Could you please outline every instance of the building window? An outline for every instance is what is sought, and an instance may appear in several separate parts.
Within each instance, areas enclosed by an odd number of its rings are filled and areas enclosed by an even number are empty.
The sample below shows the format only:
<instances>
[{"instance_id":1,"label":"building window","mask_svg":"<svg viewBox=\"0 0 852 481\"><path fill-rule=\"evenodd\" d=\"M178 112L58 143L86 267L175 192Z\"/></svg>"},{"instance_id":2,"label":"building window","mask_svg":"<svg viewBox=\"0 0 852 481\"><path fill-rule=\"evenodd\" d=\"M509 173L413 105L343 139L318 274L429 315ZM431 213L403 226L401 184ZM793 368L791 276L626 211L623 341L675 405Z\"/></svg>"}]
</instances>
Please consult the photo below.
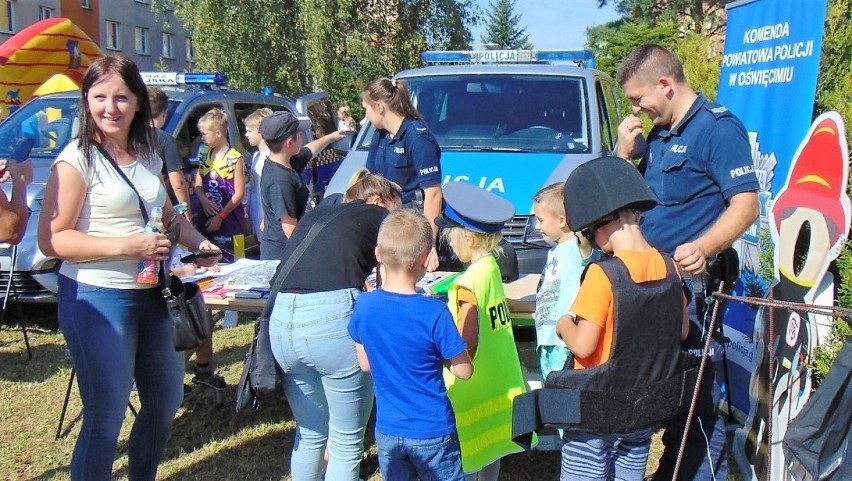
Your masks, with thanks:
<instances>
[{"instance_id":1,"label":"building window","mask_svg":"<svg viewBox=\"0 0 852 481\"><path fill-rule=\"evenodd\" d=\"M196 54L193 42L191 37L186 37L186 52L185 50L186 57L187 62L194 62L196 59Z\"/></svg>"},{"instance_id":2,"label":"building window","mask_svg":"<svg viewBox=\"0 0 852 481\"><path fill-rule=\"evenodd\" d=\"M120 50L119 33L119 23L112 21L106 21L106 27L105 36L106 34L105 48L112 50Z\"/></svg>"},{"instance_id":3,"label":"building window","mask_svg":"<svg viewBox=\"0 0 852 481\"><path fill-rule=\"evenodd\" d=\"M0 8L2 8L2 12L0 12L0 32L10 33L14 33L14 4L12 0L0 0Z\"/></svg>"},{"instance_id":4,"label":"building window","mask_svg":"<svg viewBox=\"0 0 852 481\"><path fill-rule=\"evenodd\" d=\"M43 20L54 17L54 9L49 7L41 6L39 8L39 20Z\"/></svg>"},{"instance_id":5,"label":"building window","mask_svg":"<svg viewBox=\"0 0 852 481\"><path fill-rule=\"evenodd\" d=\"M162 56L170 59L174 58L173 39L173 34L166 32L162 32Z\"/></svg>"},{"instance_id":6,"label":"building window","mask_svg":"<svg viewBox=\"0 0 852 481\"><path fill-rule=\"evenodd\" d=\"M81 7L87 9L91 8L90 7L90 1L88 0L81 0Z\"/></svg>"},{"instance_id":7,"label":"building window","mask_svg":"<svg viewBox=\"0 0 852 481\"><path fill-rule=\"evenodd\" d=\"M137 54L144 55L149 55L148 38L148 29L141 27L135 27L134 31L135 35L135 50Z\"/></svg>"}]
</instances>

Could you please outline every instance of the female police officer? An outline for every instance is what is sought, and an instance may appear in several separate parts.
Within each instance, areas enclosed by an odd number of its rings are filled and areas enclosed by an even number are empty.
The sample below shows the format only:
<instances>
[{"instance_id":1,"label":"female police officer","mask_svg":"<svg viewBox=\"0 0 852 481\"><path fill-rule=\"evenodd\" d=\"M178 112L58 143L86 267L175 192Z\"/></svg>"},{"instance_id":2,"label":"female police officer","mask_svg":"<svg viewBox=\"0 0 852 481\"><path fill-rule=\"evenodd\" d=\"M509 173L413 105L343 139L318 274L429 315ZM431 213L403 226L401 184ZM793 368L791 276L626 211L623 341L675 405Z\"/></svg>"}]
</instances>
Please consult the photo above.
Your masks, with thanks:
<instances>
[{"instance_id":1,"label":"female police officer","mask_svg":"<svg viewBox=\"0 0 852 481\"><path fill-rule=\"evenodd\" d=\"M440 163L441 152L438 144L411 101L405 81L380 78L369 83L360 95L367 119L374 125L376 131L372 140L366 164L367 169L397 183L403 190L403 207L420 209L429 221L436 236L439 231L433 220L440 215L442 207L441 172ZM427 266L429 272L437 269L439 261L434 247Z\"/></svg>"}]
</instances>

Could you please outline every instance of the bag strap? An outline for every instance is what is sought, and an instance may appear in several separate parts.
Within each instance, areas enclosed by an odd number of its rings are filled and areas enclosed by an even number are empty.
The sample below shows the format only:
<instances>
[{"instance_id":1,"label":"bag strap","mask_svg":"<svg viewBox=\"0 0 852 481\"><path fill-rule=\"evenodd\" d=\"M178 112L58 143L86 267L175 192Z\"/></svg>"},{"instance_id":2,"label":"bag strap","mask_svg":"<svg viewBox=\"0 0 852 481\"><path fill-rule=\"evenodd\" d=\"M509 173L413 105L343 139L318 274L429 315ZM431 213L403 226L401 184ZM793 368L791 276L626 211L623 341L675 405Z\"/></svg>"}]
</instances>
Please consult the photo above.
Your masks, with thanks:
<instances>
[{"instance_id":1,"label":"bag strap","mask_svg":"<svg viewBox=\"0 0 852 481\"><path fill-rule=\"evenodd\" d=\"M323 228L340 215L354 207L353 204L346 203L331 209L322 217L317 220L310 228L304 239L301 240L296 248L281 267L275 274L271 283L269 300L265 306L261 318L268 318L271 312L276 297L289 273Z\"/></svg>"},{"instance_id":2,"label":"bag strap","mask_svg":"<svg viewBox=\"0 0 852 481\"><path fill-rule=\"evenodd\" d=\"M101 155L107 159L109 163L124 181L129 185L136 195L140 210L145 224L149 221L149 216L145 207L143 199L132 182L120 168L117 163L107 151L98 143L93 143Z\"/></svg>"},{"instance_id":3,"label":"bag strap","mask_svg":"<svg viewBox=\"0 0 852 481\"><path fill-rule=\"evenodd\" d=\"M129 185L136 195L139 207L145 224L149 222L149 216L146 210L143 199L132 182L120 168L116 162L106 150L99 143L95 143L95 146L102 156L106 158L110 164L124 181ZM163 296L166 298L172 298L174 296L169 287L168 278L166 274L168 265L163 261L159 261L160 267L158 275L160 283L163 287Z\"/></svg>"}]
</instances>

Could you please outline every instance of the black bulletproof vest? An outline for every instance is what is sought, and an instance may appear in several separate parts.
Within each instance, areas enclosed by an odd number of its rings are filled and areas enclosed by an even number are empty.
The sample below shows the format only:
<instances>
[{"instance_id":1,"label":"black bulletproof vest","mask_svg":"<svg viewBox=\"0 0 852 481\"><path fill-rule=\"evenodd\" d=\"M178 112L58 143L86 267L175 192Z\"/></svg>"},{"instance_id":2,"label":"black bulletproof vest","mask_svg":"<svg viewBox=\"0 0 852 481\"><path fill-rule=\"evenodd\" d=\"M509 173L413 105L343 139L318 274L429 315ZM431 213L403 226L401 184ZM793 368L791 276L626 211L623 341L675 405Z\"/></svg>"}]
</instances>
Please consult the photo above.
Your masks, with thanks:
<instances>
[{"instance_id":1,"label":"black bulletproof vest","mask_svg":"<svg viewBox=\"0 0 852 481\"><path fill-rule=\"evenodd\" d=\"M600 366L584 369L566 369L549 374L543 388L517 397L514 405L513 438L523 446L525 438L544 425L558 426L570 431L581 431L595 433L627 433L657 426L682 412L688 407L698 370L698 359L682 351L680 336L684 313L682 284L671 259L666 258L667 278L657 281L634 283L622 260L615 257L598 262L612 284L614 308L614 329L610 359Z\"/></svg>"}]
</instances>

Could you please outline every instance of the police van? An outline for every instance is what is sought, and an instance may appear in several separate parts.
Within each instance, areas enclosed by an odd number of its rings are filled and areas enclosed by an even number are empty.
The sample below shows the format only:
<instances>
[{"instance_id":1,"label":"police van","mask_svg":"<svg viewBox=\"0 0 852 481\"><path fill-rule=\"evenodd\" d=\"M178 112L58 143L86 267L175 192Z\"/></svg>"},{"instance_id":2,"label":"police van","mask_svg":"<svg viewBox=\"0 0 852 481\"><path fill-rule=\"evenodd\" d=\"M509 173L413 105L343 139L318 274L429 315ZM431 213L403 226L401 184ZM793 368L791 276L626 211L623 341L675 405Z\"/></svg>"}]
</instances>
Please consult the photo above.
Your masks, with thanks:
<instances>
[{"instance_id":1,"label":"police van","mask_svg":"<svg viewBox=\"0 0 852 481\"><path fill-rule=\"evenodd\" d=\"M33 302L54 302L59 260L44 255L38 248L36 236L38 219L45 187L52 163L69 141L74 138L79 130L78 110L80 106L80 90L42 96L32 99L0 124L0 159L6 159L19 138L33 138L36 142L30 156L33 163L33 180L28 190L28 204L32 212L26 233L16 250L8 244L0 243L0 288L5 290L11 277L11 286L22 300ZM219 72L178 73L174 72L146 72L141 74L147 85L161 88L169 95L168 116L163 129L175 137L180 154L186 163L187 174L191 174L201 142L197 121L210 109L218 107L227 112L229 118L228 133L229 143L249 159L252 148L246 140L243 119L260 107L267 107L273 110L286 110L311 120L311 132L304 132L308 140L337 130L336 112L326 92L311 93L294 100L267 93L229 90L227 76ZM349 149L349 142L345 140L328 147L313 160L302 174L314 197L321 198L324 189ZM8 198L11 194L10 183L2 184ZM249 225L245 233L252 232ZM246 245L253 243L249 237Z\"/></svg>"},{"instance_id":2,"label":"police van","mask_svg":"<svg viewBox=\"0 0 852 481\"><path fill-rule=\"evenodd\" d=\"M556 182L563 182L575 166L613 150L621 117L615 81L595 68L591 51L484 50L467 51L425 52L421 57L429 66L400 72L393 77L404 80L409 86L414 104L439 143L442 151L441 163L443 182L462 181L472 183L507 199L515 205L516 215L503 231L504 237L516 248L520 273L541 273L548 246L537 231L531 198L541 188ZM364 166L375 128L367 124L359 132L349 153L329 185L327 192L342 192L352 174Z\"/></svg>"}]
</instances>

